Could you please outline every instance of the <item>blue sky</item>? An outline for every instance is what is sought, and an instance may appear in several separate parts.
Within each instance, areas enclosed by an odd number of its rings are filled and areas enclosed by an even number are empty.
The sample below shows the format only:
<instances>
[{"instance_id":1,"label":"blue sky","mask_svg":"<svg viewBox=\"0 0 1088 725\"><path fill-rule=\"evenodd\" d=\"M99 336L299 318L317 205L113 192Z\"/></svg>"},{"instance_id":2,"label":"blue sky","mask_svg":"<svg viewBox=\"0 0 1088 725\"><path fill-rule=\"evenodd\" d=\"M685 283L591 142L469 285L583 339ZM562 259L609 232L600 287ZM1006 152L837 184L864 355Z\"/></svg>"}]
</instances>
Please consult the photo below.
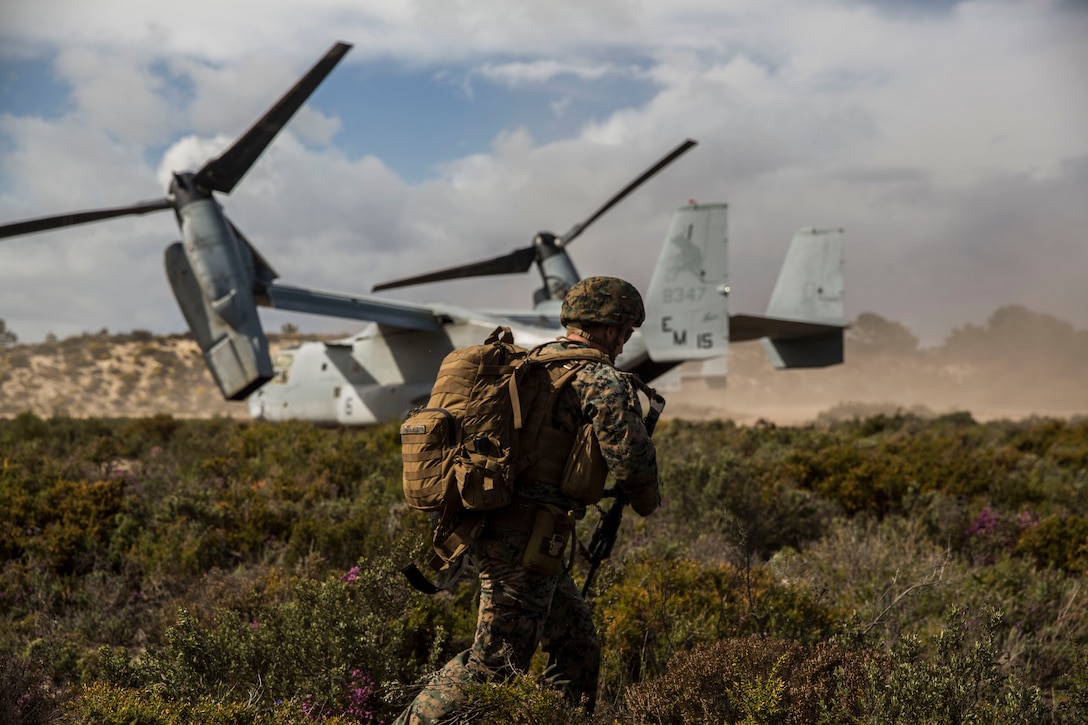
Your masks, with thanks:
<instances>
[{"instance_id":1,"label":"blue sky","mask_svg":"<svg viewBox=\"0 0 1088 725\"><path fill-rule=\"evenodd\" d=\"M492 0L189 2L14 0L0 7L0 221L129 203L163 195L170 170L194 169L229 145L337 39L355 46L222 205L289 284L360 294L384 280L496 255L527 244L538 230L564 231L685 137L701 144L590 228L570 250L581 273L625 275L644 289L672 210L689 199L729 203L734 311L757 312L766 304L785 245L799 226L846 228L848 317L872 311L905 324L931 345L962 324L982 324L996 307L1017 302L1088 328L1088 83L1088 6L1071 0L900 1L824 0L613 0L539 3ZM180 332L184 326L162 272L162 251L179 236L171 215L157 213L0 242L0 318L26 342L100 329ZM535 280L532 275L397 291L388 296L494 307L527 305ZM268 330L290 320L305 330L352 330L351 323L273 312L264 316Z\"/></svg>"}]
</instances>

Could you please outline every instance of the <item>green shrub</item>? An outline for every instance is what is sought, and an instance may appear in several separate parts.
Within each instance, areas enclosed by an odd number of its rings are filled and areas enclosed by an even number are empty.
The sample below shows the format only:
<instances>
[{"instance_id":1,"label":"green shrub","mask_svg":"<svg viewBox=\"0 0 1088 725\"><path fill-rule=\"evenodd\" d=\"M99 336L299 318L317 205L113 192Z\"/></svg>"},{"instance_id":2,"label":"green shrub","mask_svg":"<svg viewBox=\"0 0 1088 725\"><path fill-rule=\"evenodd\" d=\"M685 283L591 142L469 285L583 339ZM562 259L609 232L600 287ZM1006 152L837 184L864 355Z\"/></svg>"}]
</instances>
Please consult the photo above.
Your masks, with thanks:
<instances>
[{"instance_id":1,"label":"green shrub","mask_svg":"<svg viewBox=\"0 0 1088 725\"><path fill-rule=\"evenodd\" d=\"M1076 515L1061 516L1053 515L1042 520L1036 525L1024 529L1015 543L1015 553L1031 556L1040 567L1052 566L1073 574L1088 574L1088 518Z\"/></svg>"},{"instance_id":2,"label":"green shrub","mask_svg":"<svg viewBox=\"0 0 1088 725\"><path fill-rule=\"evenodd\" d=\"M875 654L865 651L854 652L837 645L824 643L808 646L773 638L753 637L731 638L697 646L674 656L665 672L658 678L631 686L626 692L625 705L630 722L669 724L743 722L806 724L810 723L855 721L864 714L862 699L867 685L866 674L871 663L880 661Z\"/></svg>"},{"instance_id":3,"label":"green shrub","mask_svg":"<svg viewBox=\"0 0 1088 725\"><path fill-rule=\"evenodd\" d=\"M1077 672L1088 649L1088 613L1083 604L1083 526L1088 517L1088 422L1034 420L980 424L961 414L928 420L908 414L797 427L668 421L657 432L666 504L653 518L627 517L615 551L598 578L592 603L604 644L601 699L594 722L627 721L623 703L633 688L661 684L655 706L665 707L666 682L687 654L704 658L704 669L733 672L734 662L698 653L720 641L763 635L770 646L723 692L734 717L782 721L848 720L859 690L827 695L828 671L857 672L856 662L911 664L913 682L954 680L952 673L971 673L984 695L965 717L986 722L983 712L1027 712L1034 686L1056 722L1083 722L1085 687ZM404 704L406 690L471 641L476 617L471 576L452 595L416 596L393 570L394 563L425 559L428 524L402 504L397 426L330 430L298 422L279 425L227 419L82 419L21 414L0 424L0 656L32 665L32 678L59 701L86 694L69 718L100 702L104 722L143 697L155 707L131 710L133 722L188 701L232 709L238 720L372 712L387 719ZM963 663L970 643L985 640L971 620L957 660L941 654L935 638L950 627L942 613L953 604L975 611L999 609L1007 621L991 634L1003 677L1017 678L1010 688ZM484 688L498 718L529 718L555 694L530 680ZM858 721L891 721L898 706L874 684L888 673L879 669L864 681L867 709ZM932 714L946 694L918 696ZM515 709L522 692L528 709Z\"/></svg>"},{"instance_id":4,"label":"green shrub","mask_svg":"<svg viewBox=\"0 0 1088 725\"><path fill-rule=\"evenodd\" d=\"M559 691L545 685L538 679L529 675L517 675L502 683L486 683L471 685L466 688L467 699L462 709L457 712L455 722L501 725L558 725L584 723L587 717L583 711L571 705Z\"/></svg>"},{"instance_id":5,"label":"green shrub","mask_svg":"<svg viewBox=\"0 0 1088 725\"><path fill-rule=\"evenodd\" d=\"M124 688L144 688L160 684L162 697L172 702L195 701L204 695L225 703L244 695L248 702L269 705L284 699L302 703L312 712L345 714L354 711L386 712L389 706L381 702L377 683L410 682L434 668L446 651L454 624L449 612L431 600L411 594L389 564L362 562L342 576L331 576L320 582L302 577L255 588L232 609L217 608L211 618L199 619L183 608L167 631L165 647L150 650L137 660L129 659L123 650L105 650L101 655L101 669L109 684Z\"/></svg>"},{"instance_id":6,"label":"green shrub","mask_svg":"<svg viewBox=\"0 0 1088 725\"><path fill-rule=\"evenodd\" d=\"M905 635L891 651L890 660L886 667L870 666L864 706L867 715L861 721L868 723L939 722L1018 723L1041 723L1050 721L1048 709L1042 704L1040 688L1024 682L1016 672L1001 672L998 632L1001 626L1001 616L991 612L982 622L966 610L951 608L948 613L945 627L932 638L927 656L921 640L913 635Z\"/></svg>"},{"instance_id":7,"label":"green shrub","mask_svg":"<svg viewBox=\"0 0 1088 725\"><path fill-rule=\"evenodd\" d=\"M781 473L781 466L758 455L744 457L729 447L713 454L667 462L662 466L663 506L658 515L668 529L660 533L663 541L673 541L684 536L681 532L699 531L704 535L716 534L733 546L768 557L784 546L798 547L817 536L835 510L810 492L788 485Z\"/></svg>"},{"instance_id":8,"label":"green shrub","mask_svg":"<svg viewBox=\"0 0 1088 725\"><path fill-rule=\"evenodd\" d=\"M822 605L809 591L779 585L766 567L742 569L726 564L702 564L693 560L668 560L650 559L626 565L597 601L603 650L602 674L605 684L614 693L630 683L658 676L664 669L669 658L679 651L724 637L751 633L793 639L813 640L826 635L836 620L836 612Z\"/></svg>"},{"instance_id":9,"label":"green shrub","mask_svg":"<svg viewBox=\"0 0 1088 725\"><path fill-rule=\"evenodd\" d=\"M10 725L44 725L54 722L57 706L48 678L40 665L28 662L8 654L0 653L0 722Z\"/></svg>"},{"instance_id":10,"label":"green shrub","mask_svg":"<svg viewBox=\"0 0 1088 725\"><path fill-rule=\"evenodd\" d=\"M67 705L65 721L76 725L307 725L314 722L304 703L296 701L277 702L258 709L243 701L220 701L207 696L200 696L192 700L178 701L165 697L160 688L152 687L137 689L118 687L96 681L80 689L79 696ZM364 721L337 715L321 717L322 722L332 725L342 725Z\"/></svg>"}]
</instances>

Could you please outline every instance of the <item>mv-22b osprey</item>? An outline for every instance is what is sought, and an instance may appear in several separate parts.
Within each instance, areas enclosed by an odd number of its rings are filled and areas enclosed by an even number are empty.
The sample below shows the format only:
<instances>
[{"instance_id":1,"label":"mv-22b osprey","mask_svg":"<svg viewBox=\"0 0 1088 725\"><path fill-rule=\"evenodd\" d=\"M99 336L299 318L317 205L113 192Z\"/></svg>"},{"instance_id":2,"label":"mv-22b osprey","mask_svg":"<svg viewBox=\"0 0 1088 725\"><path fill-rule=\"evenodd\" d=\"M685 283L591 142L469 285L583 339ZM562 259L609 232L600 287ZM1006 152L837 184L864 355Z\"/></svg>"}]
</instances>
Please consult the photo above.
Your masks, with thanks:
<instances>
[{"instance_id":1,"label":"mv-22b osprey","mask_svg":"<svg viewBox=\"0 0 1088 725\"><path fill-rule=\"evenodd\" d=\"M415 304L372 297L329 293L277 284L277 273L223 212L212 192L229 193L297 110L352 46L338 42L255 124L227 150L195 172L175 172L166 197L122 207L70 213L0 225L0 238L117 217L173 209L183 240L167 246L164 265L177 302L215 380L226 400L246 400L254 417L271 420L300 419L339 424L372 424L396 418L427 399L442 358L454 348L480 343L497 324L512 327L517 343L530 347L561 335L559 312L564 294L580 278L565 248L603 214L696 143L686 140L579 224L560 236L540 231L529 246L497 258L379 285L375 290L449 279L526 272L535 264L543 280L530 308L519 311L470 309L442 304ZM793 239L765 316L730 315L725 204L689 204L676 210L648 289L644 291L648 320L629 342L616 364L650 381L684 361L722 358L730 341L762 339L776 367L817 367L843 361L842 230L801 229ZM360 334L334 342L311 342L280 352L274 365L257 310L258 306L366 321L370 323Z\"/></svg>"}]
</instances>

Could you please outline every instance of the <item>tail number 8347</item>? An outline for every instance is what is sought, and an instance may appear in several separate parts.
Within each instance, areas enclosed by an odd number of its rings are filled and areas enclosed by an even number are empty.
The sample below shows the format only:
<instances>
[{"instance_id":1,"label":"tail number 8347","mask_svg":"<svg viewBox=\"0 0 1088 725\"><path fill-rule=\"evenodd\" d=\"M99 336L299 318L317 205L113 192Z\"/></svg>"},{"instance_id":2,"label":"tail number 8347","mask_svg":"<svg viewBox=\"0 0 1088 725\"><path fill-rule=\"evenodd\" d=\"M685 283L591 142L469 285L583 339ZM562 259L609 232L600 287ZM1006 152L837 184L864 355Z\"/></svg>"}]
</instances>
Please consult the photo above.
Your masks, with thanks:
<instances>
[{"instance_id":1,"label":"tail number 8347","mask_svg":"<svg viewBox=\"0 0 1088 725\"><path fill-rule=\"evenodd\" d=\"M675 304L687 302L697 302L702 299L706 291L705 287L701 286L693 286L689 287L667 287L662 290L662 301L666 304Z\"/></svg>"}]
</instances>

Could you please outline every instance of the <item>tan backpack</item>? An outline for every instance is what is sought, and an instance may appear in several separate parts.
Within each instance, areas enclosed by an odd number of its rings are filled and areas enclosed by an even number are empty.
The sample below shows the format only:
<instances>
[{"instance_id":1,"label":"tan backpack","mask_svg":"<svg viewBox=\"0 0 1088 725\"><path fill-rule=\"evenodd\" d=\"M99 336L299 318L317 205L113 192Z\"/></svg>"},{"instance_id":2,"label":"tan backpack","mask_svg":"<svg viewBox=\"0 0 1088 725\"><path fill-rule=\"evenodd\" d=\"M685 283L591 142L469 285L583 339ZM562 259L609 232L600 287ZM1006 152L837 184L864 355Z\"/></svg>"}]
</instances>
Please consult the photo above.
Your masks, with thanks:
<instances>
[{"instance_id":1,"label":"tan backpack","mask_svg":"<svg viewBox=\"0 0 1088 725\"><path fill-rule=\"evenodd\" d=\"M523 374L519 371L529 351L514 345L510 329L499 327L482 344L454 350L442 362L427 405L410 412L401 428L404 494L410 506L423 511L442 510L450 496L457 496L459 508L469 511L486 511L506 506L512 498L518 431L521 426L521 406L518 383Z\"/></svg>"},{"instance_id":2,"label":"tan backpack","mask_svg":"<svg viewBox=\"0 0 1088 725\"><path fill-rule=\"evenodd\" d=\"M404 496L412 508L435 513L434 547L439 561L432 561L432 568L443 569L459 558L477 537L488 512L510 504L517 476L532 460L521 451L522 430L540 419L555 400L541 400L542 395L553 394L583 365L590 361L607 361L607 357L593 350L564 351L553 355L531 356L531 350L515 345L511 329L498 326L482 344L454 350L442 361L428 404L410 412L401 427ZM558 360L565 360L561 384L542 385L537 376L533 384L526 384L531 363Z\"/></svg>"}]
</instances>

